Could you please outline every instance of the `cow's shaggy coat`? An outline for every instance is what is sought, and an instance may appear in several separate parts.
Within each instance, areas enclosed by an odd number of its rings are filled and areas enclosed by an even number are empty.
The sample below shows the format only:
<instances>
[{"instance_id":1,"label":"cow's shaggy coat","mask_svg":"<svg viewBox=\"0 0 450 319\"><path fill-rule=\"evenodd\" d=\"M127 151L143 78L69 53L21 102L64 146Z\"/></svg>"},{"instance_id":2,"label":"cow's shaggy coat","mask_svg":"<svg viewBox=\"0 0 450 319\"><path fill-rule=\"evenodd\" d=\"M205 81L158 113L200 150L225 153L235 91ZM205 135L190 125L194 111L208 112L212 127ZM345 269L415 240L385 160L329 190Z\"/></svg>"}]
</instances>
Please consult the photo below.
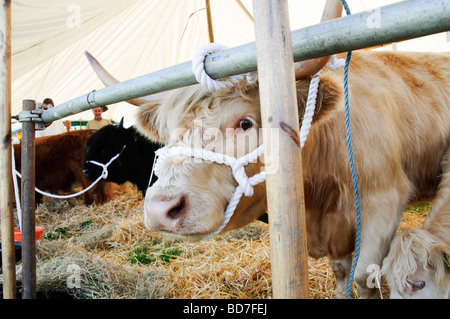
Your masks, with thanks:
<instances>
[{"instance_id":1,"label":"cow's shaggy coat","mask_svg":"<svg viewBox=\"0 0 450 319\"><path fill-rule=\"evenodd\" d=\"M361 253L355 278L362 297L375 296L376 292L366 286L367 267L372 264L381 265L398 225L402 212L408 203L435 196L442 174L442 162L450 144L450 55L441 54L377 52L354 52L349 74L351 122L355 163L360 186L362 225ZM354 246L355 234L355 206L345 138L343 84L343 70L331 71L324 67L322 71L316 111L308 138L302 152L309 255L316 257L327 256L332 259L338 281L338 290L343 291ZM197 85L179 90L160 102L142 105L136 127L151 140L170 145L182 143L219 146L236 144L237 140L257 138L261 124L258 85L247 84L245 80L229 89L217 92L211 92ZM229 167L213 163L195 163L190 159L178 157L166 163L159 179L147 192L145 210L147 227L152 230L158 230L179 238L200 238L213 231L221 224L224 209L236 186ZM243 198L224 231L241 227L264 213L266 209L265 184L256 185L253 198ZM310 77L297 81L298 111L303 114ZM247 175L251 176L263 169L263 162L247 166ZM205 132L213 127L221 133L205 137ZM223 151L233 155L237 150L227 147Z\"/></svg>"}]
</instances>

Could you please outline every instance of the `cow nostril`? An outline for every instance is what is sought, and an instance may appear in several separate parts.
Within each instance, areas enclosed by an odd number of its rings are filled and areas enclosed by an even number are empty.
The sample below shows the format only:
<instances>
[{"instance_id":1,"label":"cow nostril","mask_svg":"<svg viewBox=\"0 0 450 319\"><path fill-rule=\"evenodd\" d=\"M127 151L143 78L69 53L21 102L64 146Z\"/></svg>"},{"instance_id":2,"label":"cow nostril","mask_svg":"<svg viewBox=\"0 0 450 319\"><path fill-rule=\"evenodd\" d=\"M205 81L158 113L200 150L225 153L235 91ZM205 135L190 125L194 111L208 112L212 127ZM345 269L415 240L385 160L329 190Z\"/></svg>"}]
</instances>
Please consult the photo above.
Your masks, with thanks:
<instances>
[{"instance_id":1,"label":"cow nostril","mask_svg":"<svg viewBox=\"0 0 450 319\"><path fill-rule=\"evenodd\" d=\"M182 196L176 206L175 206L168 211L167 216L172 219L176 219L180 217L180 216L184 214L186 206L186 201L185 196Z\"/></svg>"}]
</instances>

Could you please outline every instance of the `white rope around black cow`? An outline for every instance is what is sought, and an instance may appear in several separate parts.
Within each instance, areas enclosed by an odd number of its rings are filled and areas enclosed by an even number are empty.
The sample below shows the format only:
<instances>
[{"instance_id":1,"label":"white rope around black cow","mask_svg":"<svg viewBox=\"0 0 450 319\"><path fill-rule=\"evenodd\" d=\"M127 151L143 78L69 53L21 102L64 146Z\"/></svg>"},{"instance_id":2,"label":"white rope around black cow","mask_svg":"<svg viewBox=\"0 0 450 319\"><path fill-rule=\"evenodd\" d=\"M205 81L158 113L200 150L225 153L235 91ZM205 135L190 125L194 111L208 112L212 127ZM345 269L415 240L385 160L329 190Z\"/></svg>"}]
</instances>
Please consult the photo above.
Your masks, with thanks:
<instances>
[{"instance_id":1,"label":"white rope around black cow","mask_svg":"<svg viewBox=\"0 0 450 319\"><path fill-rule=\"evenodd\" d=\"M100 163L96 161L90 160L86 162L88 162L102 167L102 172L100 176L91 184L86 188L74 194L64 195L59 195L48 193L39 189L39 188L35 187L35 191L45 196L60 199L66 199L79 196L83 194L91 189L102 179L106 179L108 175L108 166L121 155L126 146L125 144L123 148L119 153L114 156L105 164ZM21 178L21 174L15 169L15 163L13 160L13 165L14 179L17 176Z\"/></svg>"}]
</instances>

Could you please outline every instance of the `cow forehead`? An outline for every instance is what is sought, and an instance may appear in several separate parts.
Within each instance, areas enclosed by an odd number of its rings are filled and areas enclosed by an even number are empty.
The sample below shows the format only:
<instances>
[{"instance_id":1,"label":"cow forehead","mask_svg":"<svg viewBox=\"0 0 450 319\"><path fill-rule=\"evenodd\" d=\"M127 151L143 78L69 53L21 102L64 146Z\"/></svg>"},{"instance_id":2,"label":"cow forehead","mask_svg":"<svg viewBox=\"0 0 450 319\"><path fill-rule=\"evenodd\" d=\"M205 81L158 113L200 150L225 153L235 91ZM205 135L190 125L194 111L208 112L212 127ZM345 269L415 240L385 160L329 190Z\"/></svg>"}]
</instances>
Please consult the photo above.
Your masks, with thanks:
<instances>
[{"instance_id":1,"label":"cow forehead","mask_svg":"<svg viewBox=\"0 0 450 319\"><path fill-rule=\"evenodd\" d=\"M194 127L195 122L201 121L202 128L217 128L221 130L234 126L239 118L247 113L253 116L254 119L259 125L260 121L260 114L257 99L253 98L245 93L245 90L234 88L219 92L212 92L198 85L181 89L174 93L163 101L158 109L158 115L157 120L160 133L168 129L170 131L165 133L171 134L171 131L181 128L190 129Z\"/></svg>"},{"instance_id":2,"label":"cow forehead","mask_svg":"<svg viewBox=\"0 0 450 319\"><path fill-rule=\"evenodd\" d=\"M224 130L227 128L235 128L238 120L248 115L259 124L260 122L260 115L258 107L240 98L228 99L219 99L217 98L211 101L203 101L200 107L190 113L187 113L180 117L177 127L182 127L188 129L196 129L201 128L204 130L213 128L214 129Z\"/></svg>"}]
</instances>

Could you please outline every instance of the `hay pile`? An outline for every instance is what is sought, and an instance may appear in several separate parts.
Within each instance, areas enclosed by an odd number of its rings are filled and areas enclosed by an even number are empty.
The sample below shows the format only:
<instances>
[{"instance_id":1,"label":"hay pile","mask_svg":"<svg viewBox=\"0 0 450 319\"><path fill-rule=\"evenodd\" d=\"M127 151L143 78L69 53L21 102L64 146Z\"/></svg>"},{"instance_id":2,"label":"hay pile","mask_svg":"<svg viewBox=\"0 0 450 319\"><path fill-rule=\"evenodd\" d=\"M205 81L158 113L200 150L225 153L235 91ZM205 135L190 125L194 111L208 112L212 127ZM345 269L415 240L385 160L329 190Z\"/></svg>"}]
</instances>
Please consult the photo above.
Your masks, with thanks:
<instances>
[{"instance_id":1,"label":"hay pile","mask_svg":"<svg viewBox=\"0 0 450 319\"><path fill-rule=\"evenodd\" d=\"M271 298L272 292L268 225L256 221L244 229L234 231L210 240L195 243L185 242L164 242L159 234L150 232L143 226L143 198L132 185L117 187L115 199L103 205L93 206L85 206L80 199L59 200L55 199L47 199L36 210L36 224L47 228L43 238L37 247L37 292L65 291L77 298ZM316 260L309 258L309 282L311 298L335 298L335 285L334 276L326 258ZM415 224L420 224L425 216L418 214L408 214L405 218L414 220ZM387 297L387 289L383 288L384 297Z\"/></svg>"}]
</instances>

